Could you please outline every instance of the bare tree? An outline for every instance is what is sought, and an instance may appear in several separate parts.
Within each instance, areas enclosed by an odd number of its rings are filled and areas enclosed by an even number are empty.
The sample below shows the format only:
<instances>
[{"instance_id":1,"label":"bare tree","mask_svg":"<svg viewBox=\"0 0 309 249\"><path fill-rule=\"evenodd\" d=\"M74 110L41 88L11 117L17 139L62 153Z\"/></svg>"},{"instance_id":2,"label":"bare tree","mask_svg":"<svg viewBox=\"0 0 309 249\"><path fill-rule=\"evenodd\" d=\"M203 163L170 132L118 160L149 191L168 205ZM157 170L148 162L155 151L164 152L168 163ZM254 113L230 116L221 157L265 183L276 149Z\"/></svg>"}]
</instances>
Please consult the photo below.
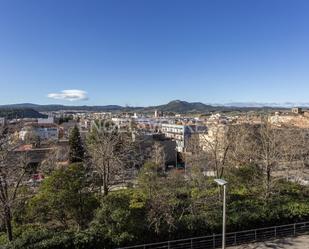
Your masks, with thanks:
<instances>
[{"instance_id":1,"label":"bare tree","mask_svg":"<svg viewBox=\"0 0 309 249\"><path fill-rule=\"evenodd\" d=\"M144 197L146 197L146 207L147 211L146 213L150 228L151 226L157 234L168 232L166 233L170 233L177 227L177 223L182 219L183 215L187 210L187 208L185 205L181 205L179 200L179 196L182 192L182 188L185 186L186 182L183 175L176 171L177 170L171 172L167 175L160 175L157 170L157 166L152 162L150 163L146 163L141 172L139 180L139 186L144 192Z\"/></svg>"},{"instance_id":2,"label":"bare tree","mask_svg":"<svg viewBox=\"0 0 309 249\"><path fill-rule=\"evenodd\" d=\"M273 125L269 122L267 117L262 117L259 125L250 124L238 126L237 129L237 134L233 139L230 150L230 155L229 159L231 164L237 167L253 164L259 167L262 171L264 180L262 185L264 190L264 195L266 199L274 192L274 187L275 179L282 177L282 172L286 171L289 176L290 172L302 174L304 168L308 157L308 140L307 133L305 130L292 127L278 127Z\"/></svg>"},{"instance_id":3,"label":"bare tree","mask_svg":"<svg viewBox=\"0 0 309 249\"><path fill-rule=\"evenodd\" d=\"M209 127L208 131L200 134L197 142L195 137L191 144L199 142L199 146L193 146L192 154L193 158L189 159L192 163L192 159L196 163L200 162L206 165L208 171L210 169L214 170L216 177L220 178L224 175L224 170L228 163L228 153L229 153L232 141L233 141L232 130L229 125L216 125Z\"/></svg>"},{"instance_id":4,"label":"bare tree","mask_svg":"<svg viewBox=\"0 0 309 249\"><path fill-rule=\"evenodd\" d=\"M34 148L35 147L39 147L41 142L41 140L39 136L32 130L30 130L30 131L26 133L25 138L25 142L28 144L32 144Z\"/></svg>"},{"instance_id":5,"label":"bare tree","mask_svg":"<svg viewBox=\"0 0 309 249\"><path fill-rule=\"evenodd\" d=\"M308 161L309 151L309 147L308 130L304 129L292 127L286 127L283 129L281 129L281 138L282 140L280 148L282 155L282 157L279 169L279 173L285 171L285 176L288 180L291 176L295 181L299 181L304 178L306 166Z\"/></svg>"},{"instance_id":6,"label":"bare tree","mask_svg":"<svg viewBox=\"0 0 309 249\"><path fill-rule=\"evenodd\" d=\"M131 162L132 150L132 139L129 133L123 132L119 132L116 130L109 130L105 127L100 129L93 129L88 139L87 145L93 168L99 177L100 178L103 195L107 195L109 191L111 186L121 179L122 175L126 169L126 167L132 166Z\"/></svg>"},{"instance_id":7,"label":"bare tree","mask_svg":"<svg viewBox=\"0 0 309 249\"><path fill-rule=\"evenodd\" d=\"M68 163L68 157L69 151L68 147L62 146L52 145L50 150L45 159L46 160L43 160L40 166L40 170L41 170L48 175L52 173L52 171L58 167L62 163Z\"/></svg>"},{"instance_id":8,"label":"bare tree","mask_svg":"<svg viewBox=\"0 0 309 249\"><path fill-rule=\"evenodd\" d=\"M13 153L14 144L11 143L10 135L8 132L7 128L3 127L0 132L0 204L1 216L6 228L7 237L10 242L13 238L12 227L12 213L18 201L18 192L27 172L28 160L26 153L22 156L18 156Z\"/></svg>"},{"instance_id":9,"label":"bare tree","mask_svg":"<svg viewBox=\"0 0 309 249\"><path fill-rule=\"evenodd\" d=\"M257 142L258 132L258 126L251 124L238 124L231 126L234 131L230 132L232 134L230 139L231 143L229 155L229 163L234 167L238 168L243 166L247 166L255 162L256 157L257 158L259 152L259 146Z\"/></svg>"},{"instance_id":10,"label":"bare tree","mask_svg":"<svg viewBox=\"0 0 309 249\"><path fill-rule=\"evenodd\" d=\"M164 146L159 143L160 142L155 142L152 147L151 154L151 159L158 167L162 167L164 171L165 169L165 162L166 154L165 156Z\"/></svg>"},{"instance_id":11,"label":"bare tree","mask_svg":"<svg viewBox=\"0 0 309 249\"><path fill-rule=\"evenodd\" d=\"M208 131L199 135L199 139L193 138L190 142L191 145L189 150L191 153L188 157L187 162L204 170L214 169L216 177L222 177L225 169L228 167L239 167L251 165L260 169L262 173L263 179L261 186L264 191L260 191L266 199L274 192L275 188L276 179L283 177L282 172L286 171L286 176L291 176L291 172L295 178L301 179L303 178L308 160L309 139L307 130L293 127L277 127L268 122L268 117L261 117L261 122L258 124L242 124L218 125L210 127Z\"/></svg>"}]
</instances>

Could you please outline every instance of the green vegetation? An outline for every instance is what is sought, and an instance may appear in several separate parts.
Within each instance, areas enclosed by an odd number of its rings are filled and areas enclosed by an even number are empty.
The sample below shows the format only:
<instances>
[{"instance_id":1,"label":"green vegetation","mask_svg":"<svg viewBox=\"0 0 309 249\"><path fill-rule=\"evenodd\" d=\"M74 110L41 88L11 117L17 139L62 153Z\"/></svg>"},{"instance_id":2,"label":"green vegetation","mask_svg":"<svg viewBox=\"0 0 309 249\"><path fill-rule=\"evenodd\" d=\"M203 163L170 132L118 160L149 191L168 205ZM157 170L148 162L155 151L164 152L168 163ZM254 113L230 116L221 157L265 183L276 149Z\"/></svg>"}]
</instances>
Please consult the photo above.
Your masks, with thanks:
<instances>
[{"instance_id":1,"label":"green vegetation","mask_svg":"<svg viewBox=\"0 0 309 249\"><path fill-rule=\"evenodd\" d=\"M90 190L90 183L87 178L87 172L83 165L76 163L77 164L72 164L68 167L54 171L50 177L46 179L42 185L39 192L29 201L28 208L29 220L38 221L49 226L58 228L80 230L86 228L93 217L94 211L98 206L98 202L94 195Z\"/></svg>"},{"instance_id":2,"label":"green vegetation","mask_svg":"<svg viewBox=\"0 0 309 249\"><path fill-rule=\"evenodd\" d=\"M60 126L62 124L70 121L73 120L73 115L63 116L62 114L59 119L58 118L57 122Z\"/></svg>"},{"instance_id":3,"label":"green vegetation","mask_svg":"<svg viewBox=\"0 0 309 249\"><path fill-rule=\"evenodd\" d=\"M70 147L69 152L69 160L71 163L82 162L84 158L85 151L84 150L83 145L78 127L76 126L75 125L71 132L69 139L69 143Z\"/></svg>"},{"instance_id":4,"label":"green vegetation","mask_svg":"<svg viewBox=\"0 0 309 249\"><path fill-rule=\"evenodd\" d=\"M137 177L123 188L123 181L130 170L137 165L140 155L135 144L127 132L120 132L110 123L97 123L85 140L87 145L83 148L78 129L74 128L70 137L70 162L76 162L69 165L58 165L56 159L52 160L53 167L44 180L37 188L24 184L24 177L28 171L26 161L8 161L9 150L4 145L12 145L6 141L7 136L3 135L0 151L1 174L0 187L10 195L5 196L0 193L0 205L3 215L0 226L0 245L6 249L36 248L43 249L60 248L80 248L107 249L137 244L221 233L222 209L222 191L214 182L214 177L204 175L205 166L213 171L217 178L221 177L228 181L227 194L227 231L236 231L309 220L309 187L287 181L282 177L275 177L281 161L290 166L289 170L298 170L299 174L303 168L296 168L295 161L302 166L308 161L308 144L307 133L293 129L275 129L267 123L260 126L231 126L226 132L225 136L212 142L214 146L206 152L197 146L189 147L193 153L187 159L187 171L176 170L162 171L162 150L158 147L153 150L149 160L140 169Z\"/></svg>"},{"instance_id":5,"label":"green vegetation","mask_svg":"<svg viewBox=\"0 0 309 249\"><path fill-rule=\"evenodd\" d=\"M32 109L26 108L0 108L0 117L4 117L8 119L23 118L47 118L47 116L40 113L39 112Z\"/></svg>"},{"instance_id":6,"label":"green vegetation","mask_svg":"<svg viewBox=\"0 0 309 249\"><path fill-rule=\"evenodd\" d=\"M14 234L16 239L12 243L5 244L4 248L12 249L25 248L111 248L119 246L218 233L221 229L221 214L220 191L211 178L203 176L198 169L193 169L189 178L185 178L182 173L176 170L167 175L161 172L154 163L146 163L138 178L138 187L110 192L107 196L100 197L91 190L92 180L87 171L80 162L54 171L44 182L36 195L26 202L23 212L16 213L14 223ZM261 188L259 183L263 177L261 172L257 167L250 165L237 169L227 170L225 178L229 181L228 190L228 214L227 227L228 231L233 231L300 221L309 218L309 188L281 180L274 180L276 190L269 198L265 198L265 189Z\"/></svg>"}]
</instances>

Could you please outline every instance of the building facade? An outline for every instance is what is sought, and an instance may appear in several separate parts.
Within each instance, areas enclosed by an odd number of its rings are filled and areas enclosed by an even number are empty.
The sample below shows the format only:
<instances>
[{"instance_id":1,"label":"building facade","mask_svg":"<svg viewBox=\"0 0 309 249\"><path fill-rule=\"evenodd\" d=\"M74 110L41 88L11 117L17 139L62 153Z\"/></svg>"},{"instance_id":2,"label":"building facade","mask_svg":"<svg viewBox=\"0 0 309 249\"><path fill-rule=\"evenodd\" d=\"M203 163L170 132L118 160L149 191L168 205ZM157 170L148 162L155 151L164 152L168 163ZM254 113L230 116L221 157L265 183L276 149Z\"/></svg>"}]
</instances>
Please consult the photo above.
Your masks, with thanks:
<instances>
[{"instance_id":1,"label":"building facade","mask_svg":"<svg viewBox=\"0 0 309 249\"><path fill-rule=\"evenodd\" d=\"M174 140L175 140L176 144L176 150L179 152L185 152L187 144L188 144L189 140L192 136L193 134L197 134L201 132L206 130L205 126L188 125L168 124L162 124L161 131L161 132L165 134L165 136Z\"/></svg>"},{"instance_id":2,"label":"building facade","mask_svg":"<svg viewBox=\"0 0 309 249\"><path fill-rule=\"evenodd\" d=\"M59 136L59 129L57 125L53 124L43 124L33 123L31 124L25 125L19 133L19 137L22 141L26 140L27 136L32 134L38 137L39 137L40 140L52 140L54 141L58 140Z\"/></svg>"},{"instance_id":3,"label":"building facade","mask_svg":"<svg viewBox=\"0 0 309 249\"><path fill-rule=\"evenodd\" d=\"M0 117L0 126L4 126L6 123L6 118L2 117Z\"/></svg>"}]
</instances>

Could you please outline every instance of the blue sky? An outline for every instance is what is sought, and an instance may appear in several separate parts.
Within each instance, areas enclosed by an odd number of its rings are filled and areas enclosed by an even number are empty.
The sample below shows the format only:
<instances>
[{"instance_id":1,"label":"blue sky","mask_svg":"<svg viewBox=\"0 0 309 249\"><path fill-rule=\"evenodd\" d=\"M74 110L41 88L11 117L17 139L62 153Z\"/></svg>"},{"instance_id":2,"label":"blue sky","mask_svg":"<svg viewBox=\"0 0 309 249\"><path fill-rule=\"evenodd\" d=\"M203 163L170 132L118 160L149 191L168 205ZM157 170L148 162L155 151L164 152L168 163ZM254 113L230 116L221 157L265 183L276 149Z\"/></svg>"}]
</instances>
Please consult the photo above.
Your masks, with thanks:
<instances>
[{"instance_id":1,"label":"blue sky","mask_svg":"<svg viewBox=\"0 0 309 249\"><path fill-rule=\"evenodd\" d=\"M0 0L0 104L28 102L44 104L55 103L81 105L103 105L107 104L136 105L145 105L160 104L176 99L209 103L246 102L309 102L309 0L135 0L26 0ZM86 92L72 92L77 101L64 100L63 90L81 90Z\"/></svg>"}]
</instances>

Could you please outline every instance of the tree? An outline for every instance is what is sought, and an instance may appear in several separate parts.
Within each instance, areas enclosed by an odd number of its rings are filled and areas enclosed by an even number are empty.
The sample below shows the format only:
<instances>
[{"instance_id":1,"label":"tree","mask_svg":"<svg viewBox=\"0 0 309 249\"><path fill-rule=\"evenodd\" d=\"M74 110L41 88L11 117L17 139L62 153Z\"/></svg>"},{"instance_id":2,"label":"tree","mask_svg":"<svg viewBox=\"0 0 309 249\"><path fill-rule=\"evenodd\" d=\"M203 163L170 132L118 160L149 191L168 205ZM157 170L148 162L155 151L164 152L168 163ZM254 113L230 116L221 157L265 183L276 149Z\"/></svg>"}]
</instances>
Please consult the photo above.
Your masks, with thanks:
<instances>
[{"instance_id":1,"label":"tree","mask_svg":"<svg viewBox=\"0 0 309 249\"><path fill-rule=\"evenodd\" d=\"M147 228L147 224L145 218L145 206L132 205L132 201L134 197L136 190L119 190L111 193L103 198L101 207L97 210L95 218L91 225L91 228L97 231L100 231L118 246L127 243L139 241L143 239L143 233Z\"/></svg>"},{"instance_id":2,"label":"tree","mask_svg":"<svg viewBox=\"0 0 309 249\"><path fill-rule=\"evenodd\" d=\"M301 180L304 176L305 171L308 160L309 153L308 152L309 144L308 133L308 129L302 129L293 127L289 127L282 130L282 138L281 149L284 162L280 170L285 170L286 174L286 180L292 175L294 176L296 181Z\"/></svg>"},{"instance_id":3,"label":"tree","mask_svg":"<svg viewBox=\"0 0 309 249\"><path fill-rule=\"evenodd\" d=\"M158 142L155 142L152 147L151 155L151 159L157 166L161 168L165 171L165 165L166 157L164 149L164 146Z\"/></svg>"},{"instance_id":4,"label":"tree","mask_svg":"<svg viewBox=\"0 0 309 249\"><path fill-rule=\"evenodd\" d=\"M188 156L188 163L195 166L199 166L208 170L213 170L217 178L222 178L224 171L228 164L229 155L231 146L235 135L233 127L230 125L217 124L217 125L210 126L208 130L204 132L194 136L192 138L188 145L189 146L187 150L192 154Z\"/></svg>"},{"instance_id":5,"label":"tree","mask_svg":"<svg viewBox=\"0 0 309 249\"><path fill-rule=\"evenodd\" d=\"M69 148L65 147L60 145L61 146L56 145L52 145L50 150L45 159L41 162L40 169L44 174L49 175L58 167L61 162L66 162L68 159L69 152Z\"/></svg>"},{"instance_id":6,"label":"tree","mask_svg":"<svg viewBox=\"0 0 309 249\"><path fill-rule=\"evenodd\" d=\"M278 165L282 158L282 152L280 149L282 140L280 136L280 130L274 127L265 119L262 123L259 129L258 137L256 141L259 143L260 150L258 156L258 162L265 174L264 182L265 190L265 197L268 198L271 193L272 187L272 173Z\"/></svg>"},{"instance_id":7,"label":"tree","mask_svg":"<svg viewBox=\"0 0 309 249\"><path fill-rule=\"evenodd\" d=\"M69 159L70 163L81 162L83 161L84 157L84 153L85 153L82 141L79 130L77 126L74 126L74 127L71 132L69 139L69 143L70 147L69 152Z\"/></svg>"},{"instance_id":8,"label":"tree","mask_svg":"<svg viewBox=\"0 0 309 249\"><path fill-rule=\"evenodd\" d=\"M35 147L36 147L36 148L40 146L41 142L41 140L39 136L32 130L28 132L25 137L25 142L31 144Z\"/></svg>"},{"instance_id":9,"label":"tree","mask_svg":"<svg viewBox=\"0 0 309 249\"><path fill-rule=\"evenodd\" d=\"M234 167L239 168L243 166L247 166L253 164L257 162L256 158L258 157L260 145L257 143L257 139L259 136L259 126L251 124L238 124L230 127L235 131L231 133L234 134L231 142L229 156L229 164Z\"/></svg>"},{"instance_id":10,"label":"tree","mask_svg":"<svg viewBox=\"0 0 309 249\"><path fill-rule=\"evenodd\" d=\"M185 157L186 168L186 172L189 172L189 175L191 175L198 171L198 174L202 174L203 172L211 169L208 167L208 150L207 152L205 148L203 148L203 142L201 142L201 139L207 134L200 134L198 135L194 135L192 136L187 144L187 148L186 149L187 153Z\"/></svg>"},{"instance_id":11,"label":"tree","mask_svg":"<svg viewBox=\"0 0 309 249\"><path fill-rule=\"evenodd\" d=\"M31 199L29 206L30 217L32 213L34 219L39 219L43 222L51 225L52 226L60 226L64 228L77 227L77 230L86 228L93 216L94 211L98 206L98 202L93 193L90 192L88 174L82 163L76 163L56 170L46 179L45 179L36 196Z\"/></svg>"},{"instance_id":12,"label":"tree","mask_svg":"<svg viewBox=\"0 0 309 249\"><path fill-rule=\"evenodd\" d=\"M13 240L12 225L13 211L18 202L20 197L19 192L20 187L23 180L25 179L28 167L28 158L26 154L21 156L14 154L13 149L16 145L11 143L10 135L6 126L5 127L0 128L0 205L1 217L6 228L7 237L9 241Z\"/></svg>"},{"instance_id":13,"label":"tree","mask_svg":"<svg viewBox=\"0 0 309 249\"><path fill-rule=\"evenodd\" d=\"M278 127L269 122L268 117L261 117L261 123L256 125L237 125L237 136L234 136L230 149L229 158L230 164L238 168L250 165L254 167L258 166L263 173L260 182L261 187L259 192L263 195L265 199L268 199L272 193L277 192L275 185L278 178L284 177L284 171L288 174L293 172L293 175L301 175L308 157L308 138L305 130L300 129L293 127Z\"/></svg>"},{"instance_id":14,"label":"tree","mask_svg":"<svg viewBox=\"0 0 309 249\"><path fill-rule=\"evenodd\" d=\"M160 174L158 167L159 166L152 162L146 162L139 173L138 179L138 183L139 187L143 190L148 197L152 197L153 194L159 186L160 178L161 175Z\"/></svg>"},{"instance_id":15,"label":"tree","mask_svg":"<svg viewBox=\"0 0 309 249\"><path fill-rule=\"evenodd\" d=\"M111 127L106 123L105 126L98 128L99 127L93 128L87 139L87 146L89 154L91 158L92 165L94 169L101 181L100 188L103 187L100 191L103 195L107 195L112 185L122 180L122 176L127 168L132 167L132 157L134 156L132 142L132 138L130 137L130 133L124 132L119 132Z\"/></svg>"},{"instance_id":16,"label":"tree","mask_svg":"<svg viewBox=\"0 0 309 249\"><path fill-rule=\"evenodd\" d=\"M177 230L178 225L180 224L185 213L188 212L188 206L185 204L187 200L187 186L183 175L177 171L171 172L167 175L159 171L157 164L150 162L144 165L139 175L138 182L140 202L146 209L146 216L149 228L151 230L158 236L162 236L162 239L168 239L171 233Z\"/></svg>"}]
</instances>

